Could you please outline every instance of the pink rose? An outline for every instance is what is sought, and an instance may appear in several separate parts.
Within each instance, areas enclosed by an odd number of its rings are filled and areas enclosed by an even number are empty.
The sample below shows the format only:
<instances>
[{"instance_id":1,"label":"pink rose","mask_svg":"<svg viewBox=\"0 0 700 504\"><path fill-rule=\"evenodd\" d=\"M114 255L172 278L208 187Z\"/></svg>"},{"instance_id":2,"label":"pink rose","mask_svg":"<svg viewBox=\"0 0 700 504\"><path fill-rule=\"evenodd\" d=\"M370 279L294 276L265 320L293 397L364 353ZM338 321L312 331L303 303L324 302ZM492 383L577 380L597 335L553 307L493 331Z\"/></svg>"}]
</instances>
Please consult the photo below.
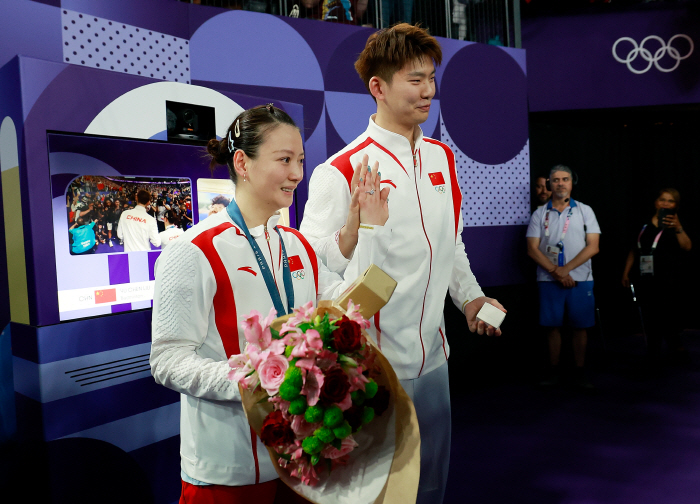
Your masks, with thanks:
<instances>
[{"instance_id":1,"label":"pink rose","mask_svg":"<svg viewBox=\"0 0 700 504\"><path fill-rule=\"evenodd\" d=\"M273 355L269 355L269 356L260 363L257 370L260 377L262 387L271 395L277 394L280 386L284 380L285 373L289 366L289 364L286 358L280 355Z\"/></svg>"}]
</instances>

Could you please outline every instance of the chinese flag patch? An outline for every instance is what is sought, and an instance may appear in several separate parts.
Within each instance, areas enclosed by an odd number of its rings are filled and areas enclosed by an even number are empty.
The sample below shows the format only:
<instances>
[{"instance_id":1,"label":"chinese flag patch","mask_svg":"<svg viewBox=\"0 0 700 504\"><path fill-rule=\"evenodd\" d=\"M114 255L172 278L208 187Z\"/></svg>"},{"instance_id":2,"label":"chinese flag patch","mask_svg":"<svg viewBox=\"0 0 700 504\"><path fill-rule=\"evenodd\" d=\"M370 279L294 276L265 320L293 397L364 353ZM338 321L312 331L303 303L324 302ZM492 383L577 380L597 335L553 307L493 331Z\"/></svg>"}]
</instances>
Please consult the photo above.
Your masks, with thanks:
<instances>
[{"instance_id":1,"label":"chinese flag patch","mask_svg":"<svg viewBox=\"0 0 700 504\"><path fill-rule=\"evenodd\" d=\"M303 269L303 264L299 256L300 255L295 255L288 258L288 262L290 269L291 273L292 272Z\"/></svg>"},{"instance_id":2,"label":"chinese flag patch","mask_svg":"<svg viewBox=\"0 0 700 504\"><path fill-rule=\"evenodd\" d=\"M429 177L431 182L433 186L442 185L446 184L445 183L445 182L442 172L432 172L434 173L429 173Z\"/></svg>"},{"instance_id":3,"label":"chinese flag patch","mask_svg":"<svg viewBox=\"0 0 700 504\"><path fill-rule=\"evenodd\" d=\"M111 302L116 302L116 288L111 288L113 289L109 289L99 290L95 291L95 303L97 304Z\"/></svg>"}]
</instances>

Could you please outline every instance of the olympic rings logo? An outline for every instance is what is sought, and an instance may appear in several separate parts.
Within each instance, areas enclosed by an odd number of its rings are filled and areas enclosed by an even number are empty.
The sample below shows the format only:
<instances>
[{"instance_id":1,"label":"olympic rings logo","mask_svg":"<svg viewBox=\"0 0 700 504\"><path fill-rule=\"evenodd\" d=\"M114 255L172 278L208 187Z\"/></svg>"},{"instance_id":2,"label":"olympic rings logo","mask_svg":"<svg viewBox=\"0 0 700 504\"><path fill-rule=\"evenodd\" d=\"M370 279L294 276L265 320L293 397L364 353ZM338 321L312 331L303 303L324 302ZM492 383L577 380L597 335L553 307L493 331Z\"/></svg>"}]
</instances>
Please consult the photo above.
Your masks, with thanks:
<instances>
[{"instance_id":1,"label":"olympic rings logo","mask_svg":"<svg viewBox=\"0 0 700 504\"><path fill-rule=\"evenodd\" d=\"M621 37L612 45L612 52L613 56L618 62L626 64L629 70L636 74L642 74L647 72L653 64L659 71L667 73L675 70L679 65L681 60L688 58L694 52L694 44L692 39L688 36L684 34L675 34L666 44L661 37L654 35L646 36L638 46L636 41L629 37ZM681 57L679 50L672 46L673 42L679 38L687 40L689 47L688 53ZM630 42L633 47L624 59L618 56L617 51L618 44L624 41ZM670 68L664 68L658 63L667 53L676 63ZM632 62L639 56L648 63L645 69L638 70L632 67ZM651 40L660 42L660 47L653 53L644 47L646 43Z\"/></svg>"},{"instance_id":2,"label":"olympic rings logo","mask_svg":"<svg viewBox=\"0 0 700 504\"><path fill-rule=\"evenodd\" d=\"M292 272L292 277L295 279L304 279L305 275L305 270L301 269L303 270L300 270Z\"/></svg>"},{"instance_id":3,"label":"olympic rings logo","mask_svg":"<svg viewBox=\"0 0 700 504\"><path fill-rule=\"evenodd\" d=\"M440 185L434 187L436 191L437 192L441 194L445 194L446 190L444 185Z\"/></svg>"}]
</instances>

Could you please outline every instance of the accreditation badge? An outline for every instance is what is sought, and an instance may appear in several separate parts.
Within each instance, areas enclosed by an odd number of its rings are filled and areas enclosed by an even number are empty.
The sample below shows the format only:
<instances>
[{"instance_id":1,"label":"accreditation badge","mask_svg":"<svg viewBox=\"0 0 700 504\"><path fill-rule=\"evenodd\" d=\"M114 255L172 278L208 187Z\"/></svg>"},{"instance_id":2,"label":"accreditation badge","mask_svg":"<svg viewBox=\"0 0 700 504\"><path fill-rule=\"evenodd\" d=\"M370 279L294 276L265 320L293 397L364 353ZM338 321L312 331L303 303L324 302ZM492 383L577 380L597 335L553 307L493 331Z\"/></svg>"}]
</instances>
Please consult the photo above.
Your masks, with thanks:
<instances>
[{"instance_id":1,"label":"accreditation badge","mask_svg":"<svg viewBox=\"0 0 700 504\"><path fill-rule=\"evenodd\" d=\"M561 252L560 246L556 245L547 245L546 248L545 254L549 261L555 266L559 266L559 256Z\"/></svg>"},{"instance_id":2,"label":"accreditation badge","mask_svg":"<svg viewBox=\"0 0 700 504\"><path fill-rule=\"evenodd\" d=\"M649 275L653 275L654 273L653 259L653 255L642 255L639 262L640 268L640 273L642 276Z\"/></svg>"}]
</instances>

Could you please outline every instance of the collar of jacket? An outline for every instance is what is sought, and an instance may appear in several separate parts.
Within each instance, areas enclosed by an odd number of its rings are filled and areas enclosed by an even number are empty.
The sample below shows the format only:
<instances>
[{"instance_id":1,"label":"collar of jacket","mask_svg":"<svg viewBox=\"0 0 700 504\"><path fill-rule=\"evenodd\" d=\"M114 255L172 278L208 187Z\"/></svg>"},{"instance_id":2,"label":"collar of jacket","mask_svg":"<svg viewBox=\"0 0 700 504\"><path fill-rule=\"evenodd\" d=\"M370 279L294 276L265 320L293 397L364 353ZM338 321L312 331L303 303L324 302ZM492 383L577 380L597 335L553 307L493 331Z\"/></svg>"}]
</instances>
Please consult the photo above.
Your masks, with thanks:
<instances>
[{"instance_id":1,"label":"collar of jacket","mask_svg":"<svg viewBox=\"0 0 700 504\"><path fill-rule=\"evenodd\" d=\"M368 135L375 141L391 152L399 159L412 158L414 152L412 152L409 140L404 136L385 129L377 125L374 120L376 113L369 118L369 125L367 131ZM420 149L423 139L423 130L418 126L418 134L415 140L415 153Z\"/></svg>"}]
</instances>

